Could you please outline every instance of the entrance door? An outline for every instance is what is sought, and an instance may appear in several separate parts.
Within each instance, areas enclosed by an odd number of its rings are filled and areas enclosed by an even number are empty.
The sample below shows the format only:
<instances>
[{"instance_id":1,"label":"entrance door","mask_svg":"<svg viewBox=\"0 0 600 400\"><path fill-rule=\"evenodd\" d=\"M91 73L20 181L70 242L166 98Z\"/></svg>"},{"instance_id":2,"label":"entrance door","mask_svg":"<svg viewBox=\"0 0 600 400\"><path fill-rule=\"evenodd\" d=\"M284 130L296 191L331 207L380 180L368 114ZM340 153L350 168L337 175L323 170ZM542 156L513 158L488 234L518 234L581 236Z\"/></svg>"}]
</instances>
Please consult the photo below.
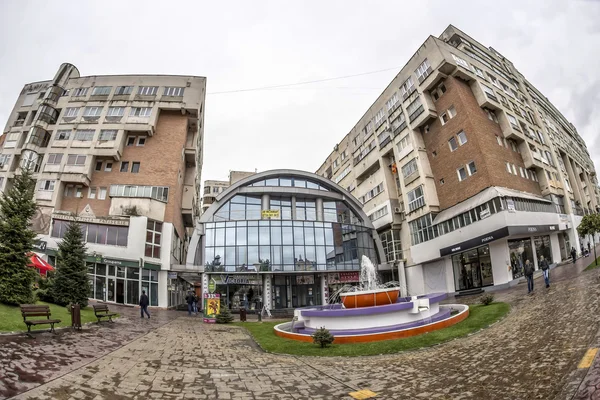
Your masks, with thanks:
<instances>
[{"instance_id":1,"label":"entrance door","mask_svg":"<svg viewBox=\"0 0 600 400\"><path fill-rule=\"evenodd\" d=\"M106 301L113 302L115 302L116 290L115 291L116 287L115 279L108 276L107 295Z\"/></svg>"},{"instance_id":2,"label":"entrance door","mask_svg":"<svg viewBox=\"0 0 600 400\"><path fill-rule=\"evenodd\" d=\"M475 249L469 250L460 254L457 254L452 257L453 266L455 277L455 288L459 291L480 288L486 286L493 285L493 276L489 248L487 245Z\"/></svg>"},{"instance_id":3,"label":"entrance door","mask_svg":"<svg viewBox=\"0 0 600 400\"><path fill-rule=\"evenodd\" d=\"M116 302L122 304L126 303L125 302L125 281L121 279L117 279L116 288Z\"/></svg>"}]
</instances>

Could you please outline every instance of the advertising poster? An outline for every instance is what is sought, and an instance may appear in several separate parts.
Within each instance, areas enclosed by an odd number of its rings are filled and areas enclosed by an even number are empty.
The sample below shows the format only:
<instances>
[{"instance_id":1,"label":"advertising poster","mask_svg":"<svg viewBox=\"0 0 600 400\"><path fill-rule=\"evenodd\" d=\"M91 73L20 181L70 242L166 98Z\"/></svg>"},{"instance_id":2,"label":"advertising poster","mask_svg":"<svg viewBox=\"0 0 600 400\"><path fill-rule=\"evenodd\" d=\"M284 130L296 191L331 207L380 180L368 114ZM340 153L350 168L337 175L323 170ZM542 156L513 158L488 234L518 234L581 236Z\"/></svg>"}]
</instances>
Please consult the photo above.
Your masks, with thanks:
<instances>
[{"instance_id":1,"label":"advertising poster","mask_svg":"<svg viewBox=\"0 0 600 400\"><path fill-rule=\"evenodd\" d=\"M220 311L220 293L204 293L203 299L204 303L204 309L203 322L208 323L216 323L216 317Z\"/></svg>"}]
</instances>

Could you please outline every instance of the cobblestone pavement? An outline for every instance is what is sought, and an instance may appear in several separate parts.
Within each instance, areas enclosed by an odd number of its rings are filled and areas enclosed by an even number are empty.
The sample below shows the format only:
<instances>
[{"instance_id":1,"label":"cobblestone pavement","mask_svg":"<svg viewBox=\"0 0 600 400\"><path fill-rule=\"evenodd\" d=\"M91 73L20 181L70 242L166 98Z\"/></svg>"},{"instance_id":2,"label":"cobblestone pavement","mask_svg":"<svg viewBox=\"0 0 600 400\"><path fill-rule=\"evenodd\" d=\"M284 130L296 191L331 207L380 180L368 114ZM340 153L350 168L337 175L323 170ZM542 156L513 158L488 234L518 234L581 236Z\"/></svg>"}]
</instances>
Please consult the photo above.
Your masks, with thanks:
<instances>
[{"instance_id":1,"label":"cobblestone pavement","mask_svg":"<svg viewBox=\"0 0 600 400\"><path fill-rule=\"evenodd\" d=\"M593 376L593 370L578 370L577 365L588 348L598 342L600 283L600 269L580 274L589 258L551 270L551 289L544 288L542 279L536 279L535 294L528 296L525 284L497 293L497 299L509 302L513 308L508 316L483 332L431 348L394 355L352 358L331 358L297 357L269 354L260 351L244 330L236 327L203 325L199 319L185 316L169 321L175 313L165 313L163 321L140 327L140 321L125 318L114 324L114 329L99 328L96 334L102 334L96 345L91 329L88 346L105 346L104 356L76 369L69 365L67 373L59 366L53 374L63 376L16 397L20 399L137 399L160 398L230 399L346 399L349 392L367 388L378 394L377 399L568 399L576 395L585 398L585 382L598 383ZM138 326L138 338L107 354L117 346L110 346L111 335L136 336L120 333L129 325ZM20 364L32 371L36 356L28 355ZM41 353L36 347L46 347L50 353L52 344L46 345L39 339L28 349ZM36 384L49 379L45 374ZM460 299L471 303L475 299Z\"/></svg>"}]
</instances>

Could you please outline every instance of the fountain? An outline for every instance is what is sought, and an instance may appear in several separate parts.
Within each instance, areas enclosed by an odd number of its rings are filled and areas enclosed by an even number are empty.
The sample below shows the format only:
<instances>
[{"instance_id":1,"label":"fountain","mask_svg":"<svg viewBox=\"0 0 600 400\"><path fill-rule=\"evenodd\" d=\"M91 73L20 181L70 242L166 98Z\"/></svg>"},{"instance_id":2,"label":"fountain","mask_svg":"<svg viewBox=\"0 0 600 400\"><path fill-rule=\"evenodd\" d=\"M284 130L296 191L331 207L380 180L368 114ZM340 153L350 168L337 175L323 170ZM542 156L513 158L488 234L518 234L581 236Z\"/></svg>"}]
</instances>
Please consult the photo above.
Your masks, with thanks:
<instances>
[{"instance_id":1,"label":"fountain","mask_svg":"<svg viewBox=\"0 0 600 400\"><path fill-rule=\"evenodd\" d=\"M375 266L367 257L363 255L360 274L360 284L356 287L346 285L330 297L330 304L300 308L294 311L294 320L275 326L275 335L301 341L312 342L312 335L319 327L325 327L334 335L336 344L378 341L412 336L450 326L463 320L468 316L468 305L440 305L439 303L446 298L446 293L436 293L417 296L399 297L399 286L397 282L380 284Z\"/></svg>"}]
</instances>

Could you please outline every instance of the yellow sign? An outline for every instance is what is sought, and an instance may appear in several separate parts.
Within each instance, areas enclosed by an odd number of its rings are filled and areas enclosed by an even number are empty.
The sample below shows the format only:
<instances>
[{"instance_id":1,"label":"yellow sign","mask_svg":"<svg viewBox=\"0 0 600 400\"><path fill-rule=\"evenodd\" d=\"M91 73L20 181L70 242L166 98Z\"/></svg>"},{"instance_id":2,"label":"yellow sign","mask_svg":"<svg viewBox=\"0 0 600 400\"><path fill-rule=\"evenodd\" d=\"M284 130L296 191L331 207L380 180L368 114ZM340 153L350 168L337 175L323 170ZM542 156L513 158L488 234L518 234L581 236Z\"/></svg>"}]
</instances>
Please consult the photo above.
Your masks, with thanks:
<instances>
[{"instance_id":1,"label":"yellow sign","mask_svg":"<svg viewBox=\"0 0 600 400\"><path fill-rule=\"evenodd\" d=\"M592 348L588 349L578 366L578 369L582 369L590 367L598 351L598 348Z\"/></svg>"},{"instance_id":2,"label":"yellow sign","mask_svg":"<svg viewBox=\"0 0 600 400\"><path fill-rule=\"evenodd\" d=\"M373 398L377 396L377 394L367 389L365 389L358 391L349 393L349 395L355 399L368 399Z\"/></svg>"},{"instance_id":3,"label":"yellow sign","mask_svg":"<svg viewBox=\"0 0 600 400\"><path fill-rule=\"evenodd\" d=\"M280 210L262 210L261 214L262 218L279 218L280 216Z\"/></svg>"}]
</instances>

